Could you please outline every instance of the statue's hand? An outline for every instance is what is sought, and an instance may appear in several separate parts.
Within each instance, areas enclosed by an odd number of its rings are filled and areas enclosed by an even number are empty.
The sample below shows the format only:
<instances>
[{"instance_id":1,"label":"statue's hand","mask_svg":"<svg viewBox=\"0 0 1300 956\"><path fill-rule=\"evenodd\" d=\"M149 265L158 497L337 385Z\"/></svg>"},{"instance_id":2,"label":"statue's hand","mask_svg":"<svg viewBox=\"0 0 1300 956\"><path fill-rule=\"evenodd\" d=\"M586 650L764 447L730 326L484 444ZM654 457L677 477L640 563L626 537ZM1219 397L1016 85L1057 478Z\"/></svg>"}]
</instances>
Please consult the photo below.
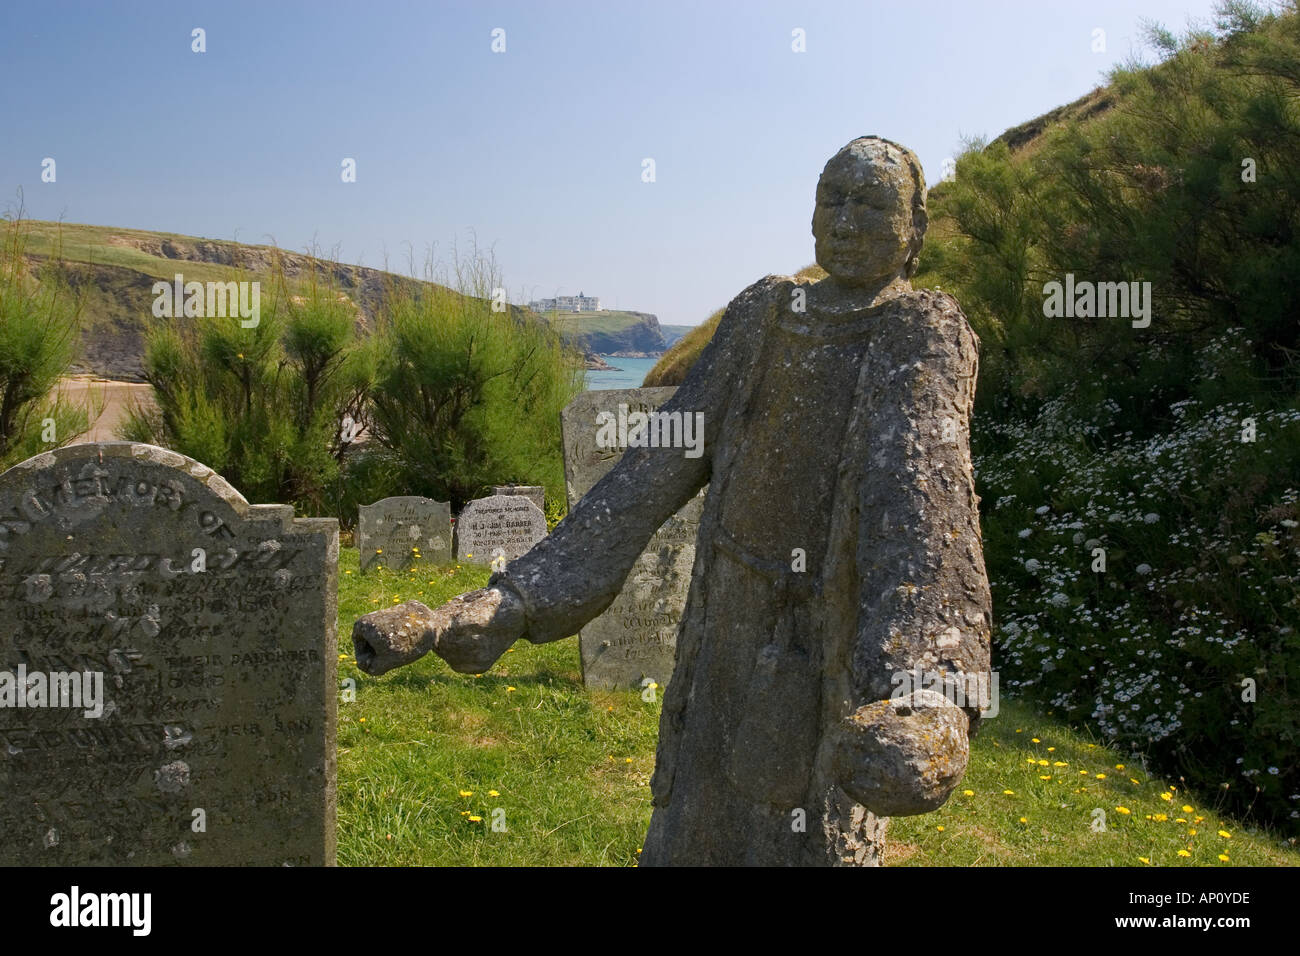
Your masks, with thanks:
<instances>
[{"instance_id":1,"label":"statue's hand","mask_svg":"<svg viewBox=\"0 0 1300 956\"><path fill-rule=\"evenodd\" d=\"M874 702L861 707L842 722L835 754L835 769L840 786L851 798L879 816L904 816L929 812L941 806L963 777L969 754L967 714L934 690L922 689L900 698Z\"/></svg>"},{"instance_id":2,"label":"statue's hand","mask_svg":"<svg viewBox=\"0 0 1300 956\"><path fill-rule=\"evenodd\" d=\"M458 596L435 610L413 601L365 615L354 624L353 639L358 666L366 673L376 675L413 662L433 649L455 670L465 673L481 673L490 667L511 644L522 635L525 619L522 603L509 588L490 587Z\"/></svg>"},{"instance_id":3,"label":"statue's hand","mask_svg":"<svg viewBox=\"0 0 1300 956\"><path fill-rule=\"evenodd\" d=\"M464 673L483 673L523 634L525 623L524 607L517 595L509 588L488 587L456 597L442 606L437 613L444 616L435 636L433 650L455 670Z\"/></svg>"}]
</instances>

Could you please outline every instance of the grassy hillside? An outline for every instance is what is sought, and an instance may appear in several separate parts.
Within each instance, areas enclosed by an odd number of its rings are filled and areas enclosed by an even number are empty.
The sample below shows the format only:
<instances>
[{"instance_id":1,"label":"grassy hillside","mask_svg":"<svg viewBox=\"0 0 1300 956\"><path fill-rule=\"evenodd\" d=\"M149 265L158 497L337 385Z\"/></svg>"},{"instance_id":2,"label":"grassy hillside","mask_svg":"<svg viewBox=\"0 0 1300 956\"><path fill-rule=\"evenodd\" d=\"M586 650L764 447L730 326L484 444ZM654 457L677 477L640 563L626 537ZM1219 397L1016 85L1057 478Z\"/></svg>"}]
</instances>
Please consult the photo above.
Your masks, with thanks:
<instances>
[{"instance_id":1,"label":"grassy hillside","mask_svg":"<svg viewBox=\"0 0 1300 956\"><path fill-rule=\"evenodd\" d=\"M673 325L661 324L660 328L664 336L666 347L670 347L677 341L696 327L691 325Z\"/></svg>"},{"instance_id":2,"label":"grassy hillside","mask_svg":"<svg viewBox=\"0 0 1300 956\"><path fill-rule=\"evenodd\" d=\"M627 351L658 353L665 349L666 345L656 317L650 314L630 311L607 310L598 312L551 312L544 315L567 341L580 345L588 352L604 355Z\"/></svg>"},{"instance_id":3,"label":"grassy hillside","mask_svg":"<svg viewBox=\"0 0 1300 956\"><path fill-rule=\"evenodd\" d=\"M84 297L83 326L75 371L126 381L142 381L144 332L153 302L152 286L157 280L172 281L178 272L188 281L270 280L276 268L290 281L306 277L313 269L331 278L355 306L359 325L370 323L383 299L394 290L412 290L435 284L376 269L333 262L328 259L267 246L111 226L28 221L27 257L39 261L60 252L75 290ZM556 317L555 326L569 343L595 342L605 353L624 349L659 351L665 347L655 318L642 312L609 312ZM511 306L516 315L533 315L532 311Z\"/></svg>"}]
</instances>

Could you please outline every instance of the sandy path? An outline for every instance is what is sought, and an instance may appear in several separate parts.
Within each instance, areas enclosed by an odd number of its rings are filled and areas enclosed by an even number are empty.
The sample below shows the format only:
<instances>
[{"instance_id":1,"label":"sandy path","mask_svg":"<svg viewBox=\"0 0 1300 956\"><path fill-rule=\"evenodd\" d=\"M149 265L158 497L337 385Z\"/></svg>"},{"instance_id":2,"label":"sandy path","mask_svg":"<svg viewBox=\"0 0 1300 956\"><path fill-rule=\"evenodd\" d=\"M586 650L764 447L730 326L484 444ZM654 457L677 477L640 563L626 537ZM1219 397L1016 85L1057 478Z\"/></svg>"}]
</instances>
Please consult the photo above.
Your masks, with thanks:
<instances>
[{"instance_id":1,"label":"sandy path","mask_svg":"<svg viewBox=\"0 0 1300 956\"><path fill-rule=\"evenodd\" d=\"M116 429L125 421L127 409L136 403L152 408L154 404L151 385L108 380L89 375L77 375L64 378L56 388L56 392L73 401L82 402L89 396L94 403L103 402L103 410L87 432L77 437L74 442L109 441L119 440Z\"/></svg>"}]
</instances>

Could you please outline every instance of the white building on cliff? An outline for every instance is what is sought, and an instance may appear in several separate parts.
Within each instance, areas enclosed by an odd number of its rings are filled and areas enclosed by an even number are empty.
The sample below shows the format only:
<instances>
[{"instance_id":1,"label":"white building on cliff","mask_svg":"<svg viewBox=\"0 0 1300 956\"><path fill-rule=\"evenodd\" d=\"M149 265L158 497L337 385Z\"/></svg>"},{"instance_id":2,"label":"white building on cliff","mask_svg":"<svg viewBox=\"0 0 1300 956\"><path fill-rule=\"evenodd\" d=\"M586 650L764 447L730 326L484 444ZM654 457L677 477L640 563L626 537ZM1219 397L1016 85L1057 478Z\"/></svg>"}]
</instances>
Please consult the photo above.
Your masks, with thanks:
<instances>
[{"instance_id":1,"label":"white building on cliff","mask_svg":"<svg viewBox=\"0 0 1300 956\"><path fill-rule=\"evenodd\" d=\"M572 312L602 311L599 297L587 297L581 292L576 296L559 296L552 298L535 300L529 303L529 308L539 312L549 312L553 311Z\"/></svg>"}]
</instances>

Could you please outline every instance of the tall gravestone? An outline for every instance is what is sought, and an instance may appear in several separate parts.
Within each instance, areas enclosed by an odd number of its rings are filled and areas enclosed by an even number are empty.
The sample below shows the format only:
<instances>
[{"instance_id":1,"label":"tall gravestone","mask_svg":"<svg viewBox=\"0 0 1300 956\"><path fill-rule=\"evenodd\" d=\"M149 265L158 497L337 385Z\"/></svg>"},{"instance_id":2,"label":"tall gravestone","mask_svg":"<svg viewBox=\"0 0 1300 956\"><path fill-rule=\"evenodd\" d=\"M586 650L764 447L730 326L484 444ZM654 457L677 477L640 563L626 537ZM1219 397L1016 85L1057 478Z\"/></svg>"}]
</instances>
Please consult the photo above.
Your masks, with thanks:
<instances>
[{"instance_id":1,"label":"tall gravestone","mask_svg":"<svg viewBox=\"0 0 1300 956\"><path fill-rule=\"evenodd\" d=\"M250 505L214 471L177 453L139 443L79 444L30 458L0 477L0 865L331 865L335 858L336 609L338 530L334 519L295 519L290 505Z\"/></svg>"},{"instance_id":2,"label":"tall gravestone","mask_svg":"<svg viewBox=\"0 0 1300 956\"><path fill-rule=\"evenodd\" d=\"M486 565L502 557L507 562L523 555L547 534L545 515L529 498L519 495L494 495L468 502L458 517L456 528L457 560Z\"/></svg>"},{"instance_id":3,"label":"tall gravestone","mask_svg":"<svg viewBox=\"0 0 1300 956\"><path fill-rule=\"evenodd\" d=\"M376 566L382 566L395 570L404 570L412 564L422 561L445 564L453 554L449 503L418 496L388 497L372 504L359 506L358 545L361 572L365 572Z\"/></svg>"},{"instance_id":4,"label":"tall gravestone","mask_svg":"<svg viewBox=\"0 0 1300 956\"><path fill-rule=\"evenodd\" d=\"M633 567L619 595L608 609L580 630L580 652L585 686L601 689L638 688L648 679L665 687L674 667L677 631L689 588L704 492L700 493L660 527ZM654 412L675 394L674 386L632 389L586 391L574 399L562 413L567 498L570 510L621 458L626 448L600 447L597 418L602 412L618 417L622 405L626 414Z\"/></svg>"}]
</instances>

